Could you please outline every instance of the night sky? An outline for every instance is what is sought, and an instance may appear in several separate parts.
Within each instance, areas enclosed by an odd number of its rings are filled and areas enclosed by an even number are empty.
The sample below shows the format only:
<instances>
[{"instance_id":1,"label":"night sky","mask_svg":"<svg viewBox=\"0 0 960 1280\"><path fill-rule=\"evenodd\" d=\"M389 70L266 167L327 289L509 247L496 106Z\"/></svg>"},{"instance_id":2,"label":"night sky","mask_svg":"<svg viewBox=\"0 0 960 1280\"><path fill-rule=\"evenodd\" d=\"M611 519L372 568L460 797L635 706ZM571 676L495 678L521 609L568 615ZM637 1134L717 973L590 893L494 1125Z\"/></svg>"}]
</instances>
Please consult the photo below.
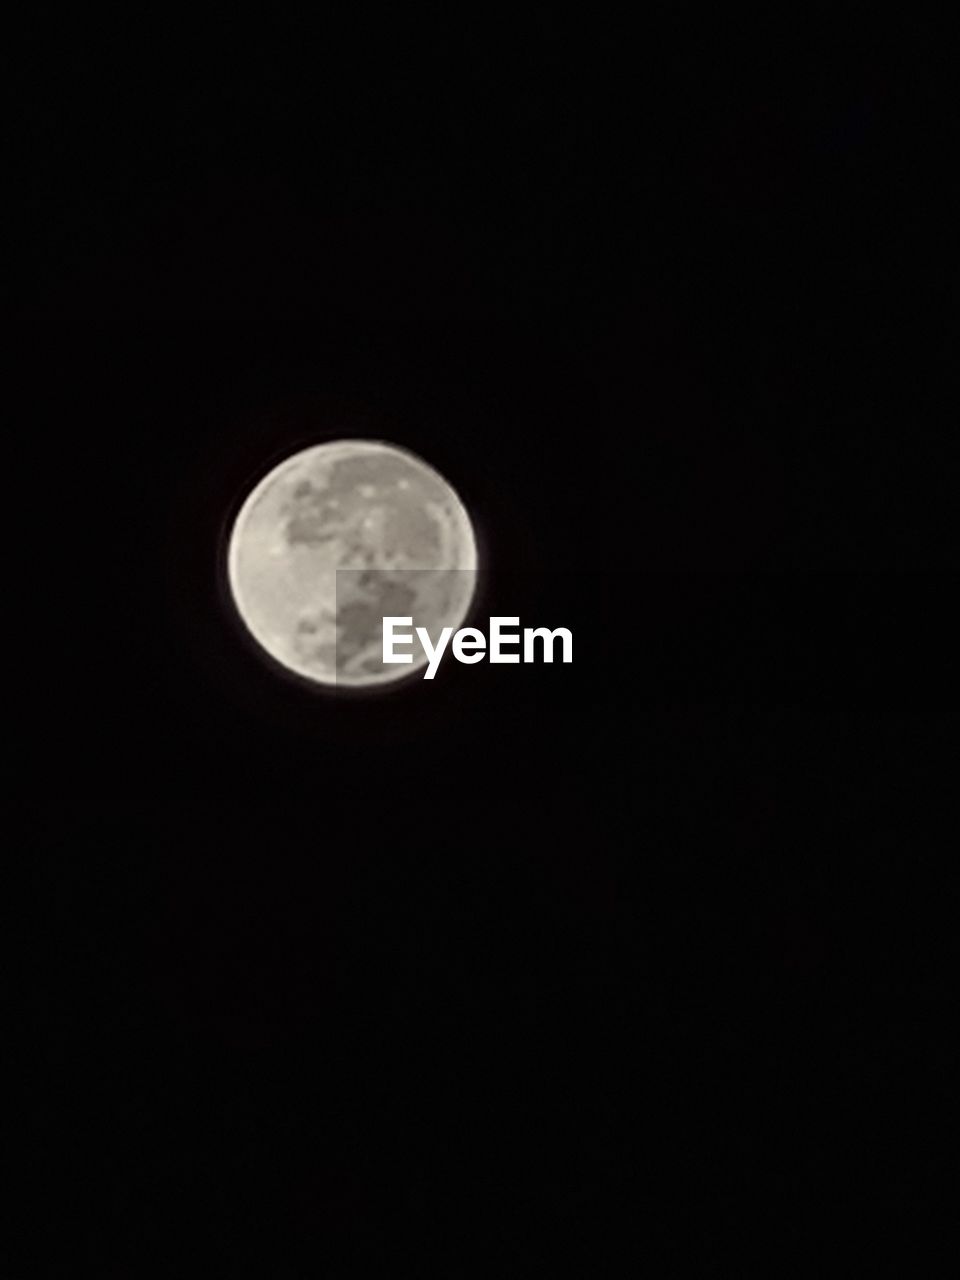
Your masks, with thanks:
<instances>
[{"instance_id":1,"label":"night sky","mask_svg":"<svg viewBox=\"0 0 960 1280\"><path fill-rule=\"evenodd\" d=\"M122 15L31 21L17 36L8 92L15 337L6 354L21 398L11 430L30 588L24 642L28 835L12 844L38 885L39 921L25 949L23 1003L37 1060L24 1106L33 1134L23 1174L47 1240L67 1261L47 1271L37 1241L19 1275L144 1275L379 1276L551 1275L557 1253L581 1276L632 1274L691 1252L694 1274L737 1274L746 1250L764 1249L768 1275L799 1255L821 1260L834 1233L929 1231L943 1185L931 1177L954 1065L943 1032L955 913L936 810L953 719L947 695L952 399L947 390L950 129L941 40L918 20L881 32L868 8L707 20L682 6L654 6L628 26L539 6L525 17L362 8L247 24ZM437 679L358 701L319 696L280 676L239 639L221 578L224 535L252 481L287 452L338 435L387 439L417 452L454 484L475 519L488 569L479 610L574 632L572 666L442 666Z\"/></svg>"}]
</instances>

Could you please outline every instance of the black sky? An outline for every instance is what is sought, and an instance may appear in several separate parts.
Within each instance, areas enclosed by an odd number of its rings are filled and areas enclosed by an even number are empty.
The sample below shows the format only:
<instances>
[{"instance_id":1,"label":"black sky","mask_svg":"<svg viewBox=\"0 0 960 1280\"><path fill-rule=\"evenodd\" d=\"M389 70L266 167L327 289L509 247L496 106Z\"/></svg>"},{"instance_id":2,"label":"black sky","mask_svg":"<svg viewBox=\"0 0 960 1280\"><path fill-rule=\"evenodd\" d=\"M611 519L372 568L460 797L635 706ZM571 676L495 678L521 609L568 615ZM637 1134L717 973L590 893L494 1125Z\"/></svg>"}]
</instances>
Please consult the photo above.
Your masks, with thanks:
<instances>
[{"instance_id":1,"label":"black sky","mask_svg":"<svg viewBox=\"0 0 960 1280\"><path fill-rule=\"evenodd\" d=\"M818 1249L834 1228L911 1227L933 1211L913 1150L942 1125L949 1069L938 1020L952 946L930 818L947 735L948 443L956 415L946 394L949 117L939 40L918 21L881 33L871 14L701 19L682 7L656 7L632 30L541 7L525 18L369 12L199 26L133 14L24 31L8 86L13 138L14 371L26 391L15 436L31 445L29 542L38 665L28 753L41 781L25 793L44 918L29 960L38 1051L31 1181L78 1272L96 1258L103 1274L202 1274L263 1256L258 1275L445 1274L539 1274L558 1242L581 1274L608 1275L601 1251L690 1248L732 1266L762 1216L783 1255ZM281 680L238 641L217 575L223 534L246 488L270 462L310 440L348 434L390 439L418 451L453 481L477 519L489 565L483 611L574 630L573 667L456 667L380 700L332 702Z\"/></svg>"}]
</instances>

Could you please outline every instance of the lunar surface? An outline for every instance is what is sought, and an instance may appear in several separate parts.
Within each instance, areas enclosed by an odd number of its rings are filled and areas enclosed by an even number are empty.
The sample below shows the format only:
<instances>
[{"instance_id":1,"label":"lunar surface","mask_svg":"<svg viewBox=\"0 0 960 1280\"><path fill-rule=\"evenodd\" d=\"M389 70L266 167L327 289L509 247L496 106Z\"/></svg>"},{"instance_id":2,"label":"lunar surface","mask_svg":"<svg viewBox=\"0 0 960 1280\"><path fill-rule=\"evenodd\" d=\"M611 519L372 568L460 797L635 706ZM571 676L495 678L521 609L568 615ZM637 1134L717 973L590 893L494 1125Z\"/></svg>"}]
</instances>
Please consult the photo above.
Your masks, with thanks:
<instances>
[{"instance_id":1,"label":"lunar surface","mask_svg":"<svg viewBox=\"0 0 960 1280\"><path fill-rule=\"evenodd\" d=\"M428 663L418 639L397 651L412 654L413 664L382 663L382 618L387 615L412 617L412 625L397 630L425 627L435 643L443 626L459 628L467 615L475 589L477 554L472 524L458 495L440 475L415 455L387 443L346 439L309 448L282 461L257 484L239 510L228 545L228 581L240 617L261 648L284 668L321 685L359 688L385 684L421 671Z\"/></svg>"}]
</instances>

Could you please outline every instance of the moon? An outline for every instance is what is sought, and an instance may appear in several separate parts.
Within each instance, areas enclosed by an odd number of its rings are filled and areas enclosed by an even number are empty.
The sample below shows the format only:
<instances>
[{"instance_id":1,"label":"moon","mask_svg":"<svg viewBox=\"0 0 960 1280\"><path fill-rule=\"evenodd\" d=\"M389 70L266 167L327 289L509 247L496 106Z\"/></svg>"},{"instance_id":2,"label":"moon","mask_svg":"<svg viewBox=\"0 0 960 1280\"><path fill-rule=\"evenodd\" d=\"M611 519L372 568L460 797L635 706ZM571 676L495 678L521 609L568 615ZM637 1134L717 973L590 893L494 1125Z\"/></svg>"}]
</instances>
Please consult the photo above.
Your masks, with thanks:
<instances>
[{"instance_id":1,"label":"moon","mask_svg":"<svg viewBox=\"0 0 960 1280\"><path fill-rule=\"evenodd\" d=\"M262 652L288 671L322 686L369 688L404 679L426 667L427 659L418 640L397 652L412 653L413 664L382 663L382 617L411 616L413 627L424 626L434 642L445 625L458 630L468 613L476 586L477 548L472 523L457 493L437 471L407 449L376 440L342 440L314 445L288 457L263 476L243 502L232 527L227 554L227 578L238 615Z\"/></svg>"}]
</instances>

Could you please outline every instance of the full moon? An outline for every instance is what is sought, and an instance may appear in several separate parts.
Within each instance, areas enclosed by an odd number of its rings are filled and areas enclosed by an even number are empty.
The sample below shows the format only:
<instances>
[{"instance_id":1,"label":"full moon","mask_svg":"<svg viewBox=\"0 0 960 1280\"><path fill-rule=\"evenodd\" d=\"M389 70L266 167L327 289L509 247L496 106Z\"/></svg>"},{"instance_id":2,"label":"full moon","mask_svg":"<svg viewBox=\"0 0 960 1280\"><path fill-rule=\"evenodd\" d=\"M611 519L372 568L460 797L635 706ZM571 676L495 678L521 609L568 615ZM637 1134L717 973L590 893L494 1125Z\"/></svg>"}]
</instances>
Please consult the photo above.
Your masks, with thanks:
<instances>
[{"instance_id":1,"label":"full moon","mask_svg":"<svg viewBox=\"0 0 960 1280\"><path fill-rule=\"evenodd\" d=\"M411 647L412 665L382 663L382 617L412 616L414 626L425 627L434 643L442 627L459 628L467 615L474 593L477 564L476 541L469 516L456 492L433 468L412 453L392 444L363 440L344 440L312 446L285 459L259 481L244 501L234 523L228 545L227 572L232 597L242 621L261 649L284 668L320 685L360 688L382 685L411 675L426 666L427 659L416 640Z\"/></svg>"}]
</instances>

